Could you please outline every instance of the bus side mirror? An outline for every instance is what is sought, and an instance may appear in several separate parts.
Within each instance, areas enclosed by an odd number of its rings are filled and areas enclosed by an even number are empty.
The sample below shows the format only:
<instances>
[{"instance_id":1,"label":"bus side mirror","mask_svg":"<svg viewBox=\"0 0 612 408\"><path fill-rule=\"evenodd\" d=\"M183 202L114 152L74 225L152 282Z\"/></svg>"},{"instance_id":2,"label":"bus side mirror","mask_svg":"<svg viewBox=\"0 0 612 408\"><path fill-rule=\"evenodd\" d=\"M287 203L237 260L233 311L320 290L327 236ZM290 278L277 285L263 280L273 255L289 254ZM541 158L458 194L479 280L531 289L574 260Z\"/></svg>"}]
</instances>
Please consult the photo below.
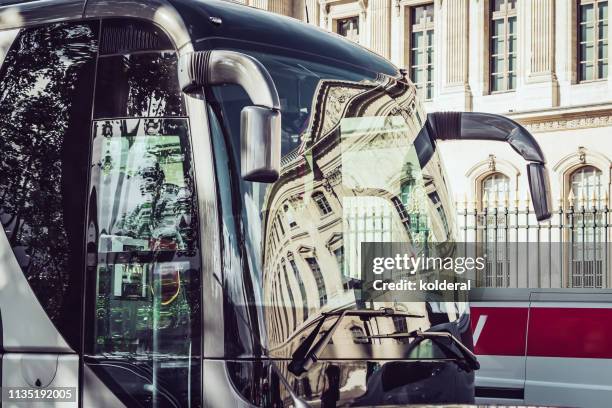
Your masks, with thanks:
<instances>
[{"instance_id":1,"label":"bus side mirror","mask_svg":"<svg viewBox=\"0 0 612 408\"><path fill-rule=\"evenodd\" d=\"M249 96L254 105L244 107L241 112L241 174L243 179L256 182L271 183L277 180L280 174L281 152L281 121L280 100L271 76L265 67L253 57L239 52L220 50L187 53L179 58L179 83L183 92L190 93L202 92L203 88L210 85L235 84L241 86Z\"/></svg>"},{"instance_id":2,"label":"bus side mirror","mask_svg":"<svg viewBox=\"0 0 612 408\"><path fill-rule=\"evenodd\" d=\"M539 145L533 136L522 126L509 118L494 114L470 112L440 112L428 114L426 126L422 129L428 133L434 145L437 140L475 140L502 141L507 143L528 162L527 171L531 197L537 221L549 220L552 215L552 204L548 172L545 166L546 161Z\"/></svg>"},{"instance_id":3,"label":"bus side mirror","mask_svg":"<svg viewBox=\"0 0 612 408\"><path fill-rule=\"evenodd\" d=\"M278 179L280 170L281 120L280 112L257 106L247 106L242 109L241 114L241 172L244 180L268 183L274 182Z\"/></svg>"},{"instance_id":4,"label":"bus side mirror","mask_svg":"<svg viewBox=\"0 0 612 408\"><path fill-rule=\"evenodd\" d=\"M527 174L532 202L536 216L539 221L550 219L552 212L552 206L548 172L544 164L538 163L529 163L527 167Z\"/></svg>"}]
</instances>

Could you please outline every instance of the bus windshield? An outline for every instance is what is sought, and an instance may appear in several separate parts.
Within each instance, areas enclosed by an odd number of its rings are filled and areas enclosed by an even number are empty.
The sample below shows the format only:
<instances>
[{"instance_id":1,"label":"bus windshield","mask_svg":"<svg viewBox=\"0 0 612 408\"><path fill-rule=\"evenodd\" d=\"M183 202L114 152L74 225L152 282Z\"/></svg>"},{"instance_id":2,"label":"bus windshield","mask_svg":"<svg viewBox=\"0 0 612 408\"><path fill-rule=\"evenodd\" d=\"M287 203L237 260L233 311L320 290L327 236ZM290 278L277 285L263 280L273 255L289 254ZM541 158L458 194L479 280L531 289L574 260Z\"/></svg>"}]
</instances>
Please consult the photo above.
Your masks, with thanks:
<instances>
[{"instance_id":1,"label":"bus windshield","mask_svg":"<svg viewBox=\"0 0 612 408\"><path fill-rule=\"evenodd\" d=\"M240 111L251 102L241 87L230 85L212 87L208 95L212 134L222 217L226 339L237 338L235 344L227 342L230 354L243 355L252 352L242 339L256 337L261 352L288 357L323 313L345 308L392 308L408 317L377 317L375 324L356 317L350 318L334 333L333 344L368 342L366 335L428 328L441 319L446 322L458 319L464 310L456 304L432 304L424 302L364 302L358 298L362 280L360 268L361 244L365 242L403 242L416 246L434 242L450 242L454 240L453 214L439 159L429 138L417 137L427 117L415 97L415 86L402 81L316 62L306 58L246 52L261 61L273 78L281 100L282 122L282 163L279 180L270 184L248 182L240 179ZM342 347L335 347L338 358L355 358L342 353Z\"/></svg>"}]
</instances>

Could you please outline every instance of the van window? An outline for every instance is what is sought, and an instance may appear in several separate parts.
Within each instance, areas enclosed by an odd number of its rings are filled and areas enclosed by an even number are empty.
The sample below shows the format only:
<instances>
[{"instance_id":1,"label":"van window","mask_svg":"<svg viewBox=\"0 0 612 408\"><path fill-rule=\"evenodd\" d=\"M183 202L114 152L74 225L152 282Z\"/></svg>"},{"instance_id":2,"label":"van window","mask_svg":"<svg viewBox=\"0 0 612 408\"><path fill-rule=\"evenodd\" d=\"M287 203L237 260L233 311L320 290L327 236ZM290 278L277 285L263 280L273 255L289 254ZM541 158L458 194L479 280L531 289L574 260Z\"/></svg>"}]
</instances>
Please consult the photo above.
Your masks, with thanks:
<instances>
[{"instance_id":1,"label":"van window","mask_svg":"<svg viewBox=\"0 0 612 408\"><path fill-rule=\"evenodd\" d=\"M79 348L79 339L83 261L84 224L89 150L91 107L98 40L98 23L87 22L83 23L64 23L26 29L19 34L8 53L0 73L0 149L2 156L0 163L0 220L19 264L37 298L53 322L75 350Z\"/></svg>"}]
</instances>

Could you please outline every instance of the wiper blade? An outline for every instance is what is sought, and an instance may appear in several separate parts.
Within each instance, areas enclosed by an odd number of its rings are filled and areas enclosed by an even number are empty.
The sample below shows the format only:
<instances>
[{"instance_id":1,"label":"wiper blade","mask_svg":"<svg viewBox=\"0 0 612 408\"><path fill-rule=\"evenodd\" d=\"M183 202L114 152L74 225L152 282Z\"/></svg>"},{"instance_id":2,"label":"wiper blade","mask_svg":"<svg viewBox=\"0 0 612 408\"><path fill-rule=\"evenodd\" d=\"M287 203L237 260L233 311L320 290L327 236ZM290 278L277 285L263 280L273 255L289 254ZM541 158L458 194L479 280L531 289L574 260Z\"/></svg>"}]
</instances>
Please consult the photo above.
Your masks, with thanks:
<instances>
[{"instance_id":1,"label":"wiper blade","mask_svg":"<svg viewBox=\"0 0 612 408\"><path fill-rule=\"evenodd\" d=\"M435 342L439 346L453 354L457 359L465 362L471 371L477 370L481 367L475 354L458 339L449 332L437 331L426 331L416 330L411 332L399 332L376 335L366 336L368 338L378 339L387 338L395 339L416 338L415 342L411 344L411 348L415 347L424 340L428 339ZM441 340L446 340L456 345L459 350L460 354L443 342Z\"/></svg>"},{"instance_id":2,"label":"wiper blade","mask_svg":"<svg viewBox=\"0 0 612 408\"><path fill-rule=\"evenodd\" d=\"M320 354L328 344L343 318L347 316L357 316L363 319L369 319L373 317L395 317L418 318L423 318L423 315L418 315L402 312L398 312L391 308L383 308L378 310L370 309L363 309L351 310L347 309L339 311L321 313L320 319L316 326L295 351L292 356L292 359L288 366L289 371L298 376L309 370L318 359ZM321 328L328 317L337 317L337 319L329 330L315 343L316 338L320 332Z\"/></svg>"}]
</instances>

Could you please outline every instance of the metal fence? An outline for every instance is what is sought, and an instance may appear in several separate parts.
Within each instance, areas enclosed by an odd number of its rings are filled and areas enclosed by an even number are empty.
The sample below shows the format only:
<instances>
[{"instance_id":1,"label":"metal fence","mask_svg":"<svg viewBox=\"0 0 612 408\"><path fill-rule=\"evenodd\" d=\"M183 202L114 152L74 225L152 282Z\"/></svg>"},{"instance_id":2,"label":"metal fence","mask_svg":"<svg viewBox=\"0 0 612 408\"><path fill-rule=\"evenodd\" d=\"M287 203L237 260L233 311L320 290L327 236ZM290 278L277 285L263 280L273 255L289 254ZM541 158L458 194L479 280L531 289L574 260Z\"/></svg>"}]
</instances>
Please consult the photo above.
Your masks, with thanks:
<instances>
[{"instance_id":1,"label":"metal fence","mask_svg":"<svg viewBox=\"0 0 612 408\"><path fill-rule=\"evenodd\" d=\"M458 202L458 226L461 239L466 245L477 244L473 246L480 256L486 256L486 266L476 277L477 286L484 287L577 288L611 288L612 234L610 211L607 198L597 200L593 199L570 200L570 205L564 206L562 200L549 221L538 223L528 201L510 203L508 199L501 203L485 203L480 206L475 202Z\"/></svg>"}]
</instances>

